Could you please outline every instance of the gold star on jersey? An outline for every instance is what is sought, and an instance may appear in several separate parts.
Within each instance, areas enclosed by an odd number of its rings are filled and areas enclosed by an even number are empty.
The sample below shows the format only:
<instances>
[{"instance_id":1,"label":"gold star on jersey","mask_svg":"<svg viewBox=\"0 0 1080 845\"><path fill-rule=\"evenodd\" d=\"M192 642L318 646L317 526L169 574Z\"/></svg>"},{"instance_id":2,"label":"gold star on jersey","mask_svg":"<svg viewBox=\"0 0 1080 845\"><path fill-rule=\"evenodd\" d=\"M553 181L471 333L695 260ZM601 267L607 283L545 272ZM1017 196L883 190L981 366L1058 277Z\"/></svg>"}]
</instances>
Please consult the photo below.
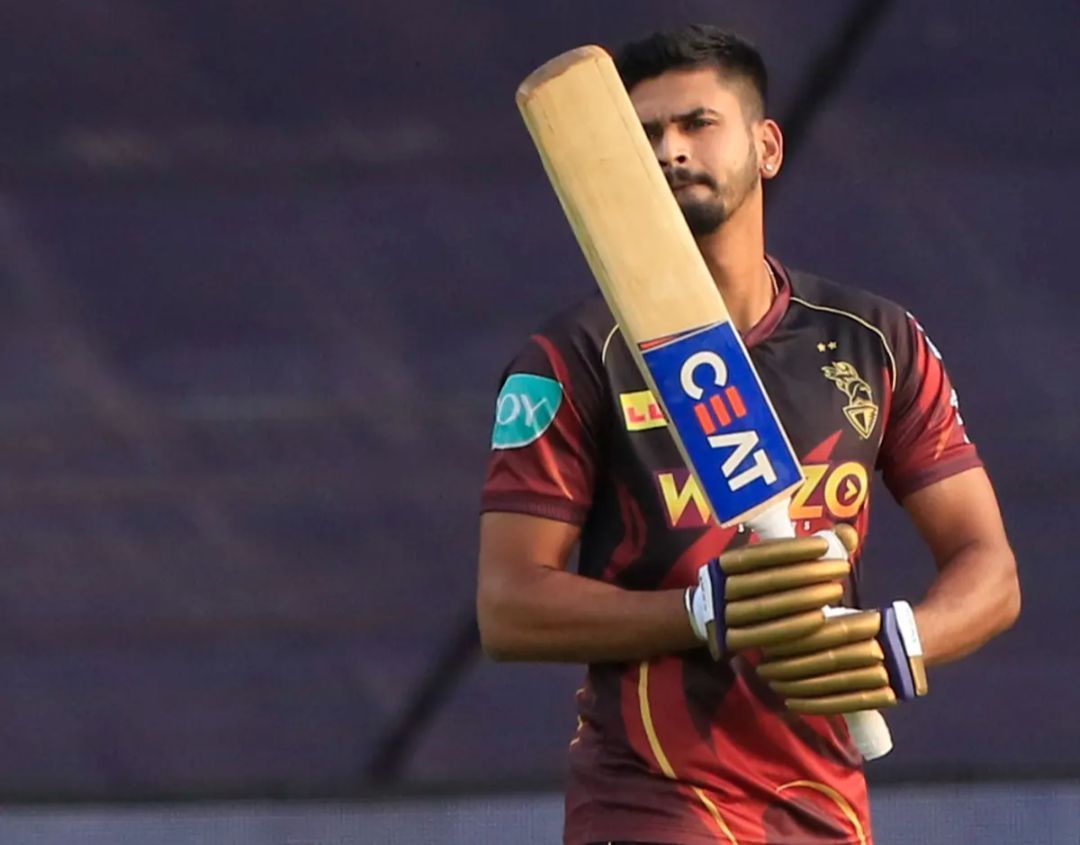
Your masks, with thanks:
<instances>
[{"instance_id":1,"label":"gold star on jersey","mask_svg":"<svg viewBox=\"0 0 1080 845\"><path fill-rule=\"evenodd\" d=\"M840 361L821 368L824 376L848 397L848 403L843 410L849 422L862 439L868 439L873 431L879 414L879 407L874 401L871 387L858 373L852 364Z\"/></svg>"}]
</instances>

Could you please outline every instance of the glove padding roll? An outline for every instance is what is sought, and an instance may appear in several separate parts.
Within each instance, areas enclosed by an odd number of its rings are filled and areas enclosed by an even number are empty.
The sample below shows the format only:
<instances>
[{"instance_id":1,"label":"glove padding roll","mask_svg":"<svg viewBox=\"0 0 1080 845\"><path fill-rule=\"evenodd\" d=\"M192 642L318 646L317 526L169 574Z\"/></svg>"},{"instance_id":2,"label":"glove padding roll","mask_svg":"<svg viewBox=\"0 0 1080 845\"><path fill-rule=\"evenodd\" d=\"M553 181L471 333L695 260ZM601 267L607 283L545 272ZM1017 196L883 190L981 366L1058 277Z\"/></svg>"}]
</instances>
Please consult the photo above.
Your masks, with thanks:
<instances>
[{"instance_id":1,"label":"glove padding roll","mask_svg":"<svg viewBox=\"0 0 1080 845\"><path fill-rule=\"evenodd\" d=\"M715 660L727 653L784 642L811 634L825 623L824 606L842 599L844 581L851 571L843 545L834 537L824 533L811 537L766 541L727 552L700 568L698 586L687 591L687 608L694 631L706 641Z\"/></svg>"},{"instance_id":2,"label":"glove padding roll","mask_svg":"<svg viewBox=\"0 0 1080 845\"><path fill-rule=\"evenodd\" d=\"M881 611L845 612L841 609L830 608L833 613L845 613L831 618L812 634L795 640L765 648L765 659L757 668L759 676L768 681L771 688L785 699L788 709L809 714L837 714L892 706L901 701L927 694L927 683L921 649L910 606L905 602L897 602Z\"/></svg>"}]
</instances>

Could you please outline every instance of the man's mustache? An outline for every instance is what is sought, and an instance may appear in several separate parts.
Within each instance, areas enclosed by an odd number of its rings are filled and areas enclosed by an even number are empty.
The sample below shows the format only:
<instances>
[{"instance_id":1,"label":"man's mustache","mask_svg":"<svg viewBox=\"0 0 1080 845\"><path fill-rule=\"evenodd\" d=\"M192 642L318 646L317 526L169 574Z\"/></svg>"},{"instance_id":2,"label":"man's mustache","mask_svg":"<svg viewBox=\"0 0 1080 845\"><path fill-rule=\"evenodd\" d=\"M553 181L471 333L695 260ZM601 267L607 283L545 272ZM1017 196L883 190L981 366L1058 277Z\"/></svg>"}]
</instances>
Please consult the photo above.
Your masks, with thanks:
<instances>
[{"instance_id":1,"label":"man's mustache","mask_svg":"<svg viewBox=\"0 0 1080 845\"><path fill-rule=\"evenodd\" d=\"M664 175L669 185L673 189L692 184L701 184L716 190L718 189L718 184L712 176L703 171L697 172L682 167L664 168Z\"/></svg>"}]
</instances>

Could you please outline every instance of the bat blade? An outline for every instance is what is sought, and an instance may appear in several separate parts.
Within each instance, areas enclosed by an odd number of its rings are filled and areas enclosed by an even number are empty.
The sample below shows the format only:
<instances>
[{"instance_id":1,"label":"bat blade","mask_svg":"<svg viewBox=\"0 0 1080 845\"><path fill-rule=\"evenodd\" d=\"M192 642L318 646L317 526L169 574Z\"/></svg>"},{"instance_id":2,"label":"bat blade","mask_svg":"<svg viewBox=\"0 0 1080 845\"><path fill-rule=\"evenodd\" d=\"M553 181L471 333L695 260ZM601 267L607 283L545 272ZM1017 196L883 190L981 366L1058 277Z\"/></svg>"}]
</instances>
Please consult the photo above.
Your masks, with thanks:
<instances>
[{"instance_id":1,"label":"bat blade","mask_svg":"<svg viewBox=\"0 0 1080 845\"><path fill-rule=\"evenodd\" d=\"M516 101L560 202L602 292L645 379L670 421L669 432L722 526L747 521L764 536L793 536L785 502L803 480L802 469L658 164L612 60L601 47L586 46L561 54L532 73L518 88ZM886 723L876 710L846 716L853 738L867 760L880 756L893 747Z\"/></svg>"},{"instance_id":2,"label":"bat blade","mask_svg":"<svg viewBox=\"0 0 1080 845\"><path fill-rule=\"evenodd\" d=\"M517 90L517 102L563 208L598 283L650 388L667 414L673 438L723 527L749 520L784 499L804 480L798 461L661 170L608 53L590 45L561 55L532 73Z\"/></svg>"}]
</instances>

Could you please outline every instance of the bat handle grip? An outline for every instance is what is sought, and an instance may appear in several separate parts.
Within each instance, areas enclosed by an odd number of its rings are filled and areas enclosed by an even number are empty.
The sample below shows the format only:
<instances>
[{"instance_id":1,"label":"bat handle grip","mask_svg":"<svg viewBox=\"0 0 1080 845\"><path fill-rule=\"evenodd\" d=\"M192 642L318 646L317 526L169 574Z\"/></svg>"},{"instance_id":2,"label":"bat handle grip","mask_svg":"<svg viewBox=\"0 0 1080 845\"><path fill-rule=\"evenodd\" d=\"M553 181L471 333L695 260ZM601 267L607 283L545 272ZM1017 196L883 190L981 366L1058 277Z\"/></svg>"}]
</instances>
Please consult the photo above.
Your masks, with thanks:
<instances>
[{"instance_id":1,"label":"bat handle grip","mask_svg":"<svg viewBox=\"0 0 1080 845\"><path fill-rule=\"evenodd\" d=\"M864 710L845 714L844 717L854 743L865 761L871 761L887 755L893 749L893 742L890 730L882 714L877 710Z\"/></svg>"},{"instance_id":2,"label":"bat handle grip","mask_svg":"<svg viewBox=\"0 0 1080 845\"><path fill-rule=\"evenodd\" d=\"M875 710L867 710L845 714L845 720L853 740L864 760L871 761L887 754L893 749L893 742L888 726L880 712ZM747 522L747 526L763 539L784 539L796 536L789 514L790 499L784 499Z\"/></svg>"}]
</instances>

